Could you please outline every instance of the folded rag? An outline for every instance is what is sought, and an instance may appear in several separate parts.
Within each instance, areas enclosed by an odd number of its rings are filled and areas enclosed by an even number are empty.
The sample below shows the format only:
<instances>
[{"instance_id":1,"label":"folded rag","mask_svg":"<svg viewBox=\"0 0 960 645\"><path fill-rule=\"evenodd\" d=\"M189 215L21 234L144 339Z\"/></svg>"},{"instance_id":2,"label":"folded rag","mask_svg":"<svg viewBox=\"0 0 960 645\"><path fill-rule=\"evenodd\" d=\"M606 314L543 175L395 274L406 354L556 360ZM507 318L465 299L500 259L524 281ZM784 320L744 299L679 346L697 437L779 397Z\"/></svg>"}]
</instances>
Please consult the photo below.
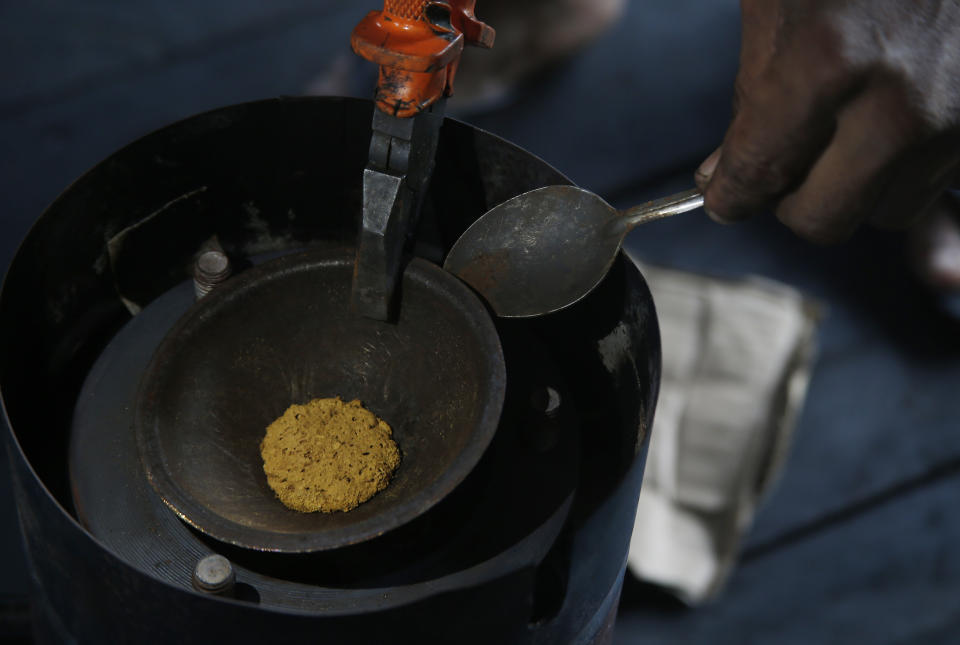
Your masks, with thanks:
<instances>
[{"instance_id":1,"label":"folded rag","mask_svg":"<svg viewBox=\"0 0 960 645\"><path fill-rule=\"evenodd\" d=\"M653 293L660 324L663 350L662 383L628 560L629 569L640 579L663 586L688 604L699 604L713 597L721 588L734 563L740 543L753 518L757 505L776 479L789 447L794 423L804 399L814 354L814 335L819 308L794 289L755 277L735 281L640 265Z\"/></svg>"}]
</instances>

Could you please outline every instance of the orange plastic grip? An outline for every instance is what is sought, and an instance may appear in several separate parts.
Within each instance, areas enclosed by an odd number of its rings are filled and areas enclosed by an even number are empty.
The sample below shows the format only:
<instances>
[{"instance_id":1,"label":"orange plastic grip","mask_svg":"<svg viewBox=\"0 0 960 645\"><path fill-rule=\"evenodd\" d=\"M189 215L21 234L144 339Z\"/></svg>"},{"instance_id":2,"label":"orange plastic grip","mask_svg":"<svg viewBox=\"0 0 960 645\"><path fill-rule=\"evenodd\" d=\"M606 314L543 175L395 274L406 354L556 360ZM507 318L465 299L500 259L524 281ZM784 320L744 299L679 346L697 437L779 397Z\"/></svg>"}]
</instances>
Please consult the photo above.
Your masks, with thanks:
<instances>
[{"instance_id":1,"label":"orange plastic grip","mask_svg":"<svg viewBox=\"0 0 960 645\"><path fill-rule=\"evenodd\" d=\"M411 20L423 20L425 10L430 0L384 0L384 12L403 18Z\"/></svg>"}]
</instances>

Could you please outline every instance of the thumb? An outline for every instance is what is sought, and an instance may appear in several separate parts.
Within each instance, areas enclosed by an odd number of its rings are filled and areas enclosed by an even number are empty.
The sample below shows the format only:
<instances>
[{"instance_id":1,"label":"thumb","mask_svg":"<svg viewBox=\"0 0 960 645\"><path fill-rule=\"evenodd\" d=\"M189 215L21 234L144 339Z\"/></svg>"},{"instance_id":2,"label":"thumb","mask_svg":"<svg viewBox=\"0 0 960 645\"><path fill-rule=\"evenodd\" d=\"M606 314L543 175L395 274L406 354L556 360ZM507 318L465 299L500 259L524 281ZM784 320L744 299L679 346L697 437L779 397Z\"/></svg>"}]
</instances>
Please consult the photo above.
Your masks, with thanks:
<instances>
[{"instance_id":1,"label":"thumb","mask_svg":"<svg viewBox=\"0 0 960 645\"><path fill-rule=\"evenodd\" d=\"M695 172L694 176L694 180L697 187L702 192L706 192L707 188L722 157L723 148L722 145L716 149L703 161ZM704 210L711 219L721 223L728 223L728 220L721 219L705 207Z\"/></svg>"}]
</instances>

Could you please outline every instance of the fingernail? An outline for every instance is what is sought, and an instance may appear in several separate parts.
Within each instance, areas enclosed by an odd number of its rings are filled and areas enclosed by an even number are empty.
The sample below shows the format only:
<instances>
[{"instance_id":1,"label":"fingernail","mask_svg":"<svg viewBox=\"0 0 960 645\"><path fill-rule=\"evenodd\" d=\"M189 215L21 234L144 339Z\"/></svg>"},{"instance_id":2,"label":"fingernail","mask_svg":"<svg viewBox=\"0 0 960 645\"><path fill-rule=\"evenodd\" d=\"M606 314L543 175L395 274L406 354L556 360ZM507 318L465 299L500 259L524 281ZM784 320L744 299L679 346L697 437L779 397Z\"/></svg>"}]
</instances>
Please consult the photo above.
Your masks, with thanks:
<instances>
[{"instance_id":1,"label":"fingernail","mask_svg":"<svg viewBox=\"0 0 960 645\"><path fill-rule=\"evenodd\" d=\"M695 172L695 178L698 184L702 182L703 185L708 184L715 171L720 159L723 147L719 147L705 159Z\"/></svg>"}]
</instances>

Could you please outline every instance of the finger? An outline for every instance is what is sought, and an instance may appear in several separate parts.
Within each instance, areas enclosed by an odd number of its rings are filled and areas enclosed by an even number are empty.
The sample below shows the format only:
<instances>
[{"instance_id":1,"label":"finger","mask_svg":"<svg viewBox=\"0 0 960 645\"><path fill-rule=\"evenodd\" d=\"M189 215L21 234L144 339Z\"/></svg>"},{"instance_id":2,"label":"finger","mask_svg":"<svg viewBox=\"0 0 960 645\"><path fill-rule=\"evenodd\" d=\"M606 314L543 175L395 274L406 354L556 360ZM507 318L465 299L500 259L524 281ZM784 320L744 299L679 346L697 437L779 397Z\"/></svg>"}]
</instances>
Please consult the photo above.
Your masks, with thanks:
<instances>
[{"instance_id":1,"label":"finger","mask_svg":"<svg viewBox=\"0 0 960 645\"><path fill-rule=\"evenodd\" d=\"M812 41L802 49L788 46L774 54L765 71L750 78L743 73L738 75L736 115L725 137L718 163L705 193L706 207L718 220L737 220L750 216L802 182L807 172L829 143L835 128L834 114L853 92L859 81L858 76L818 49L820 34L812 33L795 39Z\"/></svg>"},{"instance_id":2,"label":"finger","mask_svg":"<svg viewBox=\"0 0 960 645\"><path fill-rule=\"evenodd\" d=\"M782 14L779 0L741 0L741 28L742 33L738 75L739 80L748 84L764 73L768 66L773 52L777 51L777 40L781 32L780 23Z\"/></svg>"},{"instance_id":3,"label":"finger","mask_svg":"<svg viewBox=\"0 0 960 645\"><path fill-rule=\"evenodd\" d=\"M875 210L884 187L893 177L897 162L915 137L914 126L902 116L900 95L892 87L876 86L863 93L843 109L838 118L836 133L830 144L812 167L801 185L781 201L776 211L777 217L800 236L817 243L834 243L846 238Z\"/></svg>"},{"instance_id":4,"label":"finger","mask_svg":"<svg viewBox=\"0 0 960 645\"><path fill-rule=\"evenodd\" d=\"M775 80L741 98L739 111L724 139L723 150L705 194L706 208L717 218L723 220L739 220L751 216L801 181L811 165L829 143L835 127L832 102L815 100L813 96L804 96L788 86L790 81Z\"/></svg>"}]
</instances>

